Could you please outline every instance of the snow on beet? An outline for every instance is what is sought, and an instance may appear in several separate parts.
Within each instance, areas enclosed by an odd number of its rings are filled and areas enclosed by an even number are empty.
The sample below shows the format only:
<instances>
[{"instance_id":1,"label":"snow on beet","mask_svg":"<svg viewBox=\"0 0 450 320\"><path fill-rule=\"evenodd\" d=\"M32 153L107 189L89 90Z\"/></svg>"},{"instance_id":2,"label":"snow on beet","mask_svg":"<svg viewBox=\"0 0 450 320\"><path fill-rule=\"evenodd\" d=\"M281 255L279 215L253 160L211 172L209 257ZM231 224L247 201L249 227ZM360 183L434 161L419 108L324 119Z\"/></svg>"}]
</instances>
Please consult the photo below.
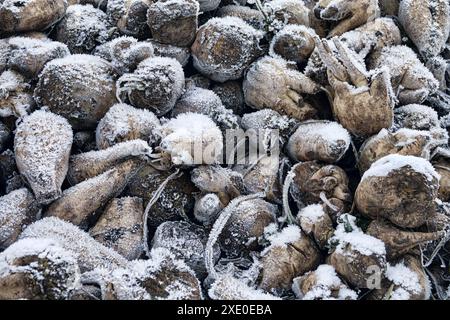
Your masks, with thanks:
<instances>
[{"instance_id":1,"label":"snow on beet","mask_svg":"<svg viewBox=\"0 0 450 320\"><path fill-rule=\"evenodd\" d=\"M445 0L111 0L0 0L0 299L123 300L443 300L449 297L450 183L450 71L449 62L450 4ZM187 304L177 310L179 315L212 315L206 307L191 307ZM233 305L247 315L252 307Z\"/></svg>"}]
</instances>

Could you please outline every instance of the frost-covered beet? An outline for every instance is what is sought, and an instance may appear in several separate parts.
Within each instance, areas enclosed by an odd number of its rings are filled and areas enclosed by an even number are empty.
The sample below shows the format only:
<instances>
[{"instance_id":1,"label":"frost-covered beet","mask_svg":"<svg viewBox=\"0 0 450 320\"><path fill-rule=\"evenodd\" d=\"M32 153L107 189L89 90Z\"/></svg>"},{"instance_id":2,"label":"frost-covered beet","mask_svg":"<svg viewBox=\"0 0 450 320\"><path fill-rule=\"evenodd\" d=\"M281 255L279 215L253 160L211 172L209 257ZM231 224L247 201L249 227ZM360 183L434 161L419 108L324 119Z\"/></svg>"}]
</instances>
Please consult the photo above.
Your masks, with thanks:
<instances>
[{"instance_id":1,"label":"frost-covered beet","mask_svg":"<svg viewBox=\"0 0 450 320\"><path fill-rule=\"evenodd\" d=\"M164 248L159 248L151 251L149 260L138 260L130 262L127 268L119 268L109 273L99 268L89 273L84 274L81 281L94 284L101 288L101 296L102 300L199 300L203 298L199 281L192 270L181 260L176 259L174 255Z\"/></svg>"},{"instance_id":2,"label":"frost-covered beet","mask_svg":"<svg viewBox=\"0 0 450 320\"><path fill-rule=\"evenodd\" d=\"M429 130L436 127L440 126L439 120L437 112L430 107L424 105L410 104L412 105L407 105L394 109L394 126L397 128L407 128L415 130Z\"/></svg>"},{"instance_id":3,"label":"frost-covered beet","mask_svg":"<svg viewBox=\"0 0 450 320\"><path fill-rule=\"evenodd\" d=\"M198 191L191 182L188 174L185 173L180 176L175 176L169 179L168 178L176 172L172 171L158 171L150 165L145 165L130 182L126 192L127 195L137 197L144 199L144 207L147 207L149 202L155 195L159 187L168 179L167 185L165 185L156 201L150 208L147 220L147 224L152 227L156 227L166 221L170 221L179 220L186 217L192 211L195 202L194 193Z\"/></svg>"},{"instance_id":4,"label":"frost-covered beet","mask_svg":"<svg viewBox=\"0 0 450 320\"><path fill-rule=\"evenodd\" d=\"M118 196L124 189L130 180L141 166L141 160L137 159L131 159L117 165L113 168L97 176L84 181L64 191L59 199L53 202L48 208L45 213L46 216L53 216L68 221L85 229L91 224L91 220L95 215L95 211L107 203L111 199Z\"/></svg>"},{"instance_id":5,"label":"frost-covered beet","mask_svg":"<svg viewBox=\"0 0 450 320\"><path fill-rule=\"evenodd\" d=\"M191 181L203 192L216 193L220 200L220 202L226 205L234 198L239 196L244 191L243 178L241 174L230 169L219 166L207 166L203 165L193 169L191 172Z\"/></svg>"},{"instance_id":6,"label":"frost-covered beet","mask_svg":"<svg viewBox=\"0 0 450 320\"><path fill-rule=\"evenodd\" d=\"M153 1L147 0L108 0L106 10L108 18L120 31L123 34L135 37L139 39L145 39L150 37L150 30L147 24L147 12Z\"/></svg>"},{"instance_id":7,"label":"frost-covered beet","mask_svg":"<svg viewBox=\"0 0 450 320\"><path fill-rule=\"evenodd\" d=\"M254 199L241 202L234 210L230 218L226 224L222 233L219 238L221 248L229 257L236 257L241 254L258 248L258 238L263 236L265 227L274 222L275 222L277 210L276 206L261 199Z\"/></svg>"},{"instance_id":8,"label":"frost-covered beet","mask_svg":"<svg viewBox=\"0 0 450 320\"><path fill-rule=\"evenodd\" d=\"M328 68L328 79L333 90L334 94L332 109L336 120L342 124L349 132L359 137L367 137L377 133L384 128L388 128L392 125L393 117L393 109L395 101L389 75L389 70L383 68L369 74L364 65L348 47L339 40L335 38L331 41L323 40L316 43L321 58ZM337 52L333 50L332 46L334 46Z\"/></svg>"},{"instance_id":9,"label":"frost-covered beet","mask_svg":"<svg viewBox=\"0 0 450 320\"><path fill-rule=\"evenodd\" d=\"M340 39L351 49L357 52L360 56L365 57L369 67L373 65L373 61L379 56L383 48L391 46L400 45L402 42L401 31L392 18L385 18L376 19L354 30L348 31L340 36Z\"/></svg>"},{"instance_id":10,"label":"frost-covered beet","mask_svg":"<svg viewBox=\"0 0 450 320\"><path fill-rule=\"evenodd\" d=\"M156 41L150 39L150 40L146 41L153 45L155 55L163 57L172 58L176 60L184 67L186 66L189 61L190 57L190 52L189 48L184 47L180 47L167 44L163 44Z\"/></svg>"},{"instance_id":11,"label":"frost-covered beet","mask_svg":"<svg viewBox=\"0 0 450 320\"><path fill-rule=\"evenodd\" d=\"M37 220L40 216L40 208L36 203L33 194L24 188L13 191L0 198L0 249L4 249L6 248L16 241L21 232L24 227Z\"/></svg>"},{"instance_id":12,"label":"frost-covered beet","mask_svg":"<svg viewBox=\"0 0 450 320\"><path fill-rule=\"evenodd\" d=\"M67 173L70 153L73 140L73 132L67 120L50 112L39 110L24 118L24 120L17 128L14 143L14 150L17 167L22 176L24 176L32 189L38 203L43 204L48 204L61 196L61 187Z\"/></svg>"},{"instance_id":13,"label":"frost-covered beet","mask_svg":"<svg viewBox=\"0 0 450 320\"><path fill-rule=\"evenodd\" d=\"M374 220L368 225L367 234L368 234L381 240L385 243L387 260L391 261L401 257L408 253L412 253L418 249L419 245L423 245L429 242L439 240L443 235L443 233L437 232L422 232L406 231L398 228L386 221L380 219Z\"/></svg>"},{"instance_id":14,"label":"frost-covered beet","mask_svg":"<svg viewBox=\"0 0 450 320\"><path fill-rule=\"evenodd\" d=\"M37 31L44 30L53 25L63 17L67 8L67 0L25 0L19 1L9 0L5 0L0 3L0 21L2 22L0 25L0 33L6 33L8 34L16 32Z\"/></svg>"},{"instance_id":15,"label":"frost-covered beet","mask_svg":"<svg viewBox=\"0 0 450 320\"><path fill-rule=\"evenodd\" d=\"M244 189L249 193L255 193L264 192L268 200L272 202L279 203L281 202L282 194L281 175L283 168L282 164L289 160L283 155L279 155L277 149L275 148L269 150L268 146L264 146L260 146L260 150L264 147L266 152L271 152L271 155L258 155L252 153L248 159L249 163L245 165L237 164L234 169L242 175ZM251 150L256 150L256 145L254 146L250 146Z\"/></svg>"},{"instance_id":16,"label":"frost-covered beet","mask_svg":"<svg viewBox=\"0 0 450 320\"><path fill-rule=\"evenodd\" d=\"M320 249L324 249L328 243L328 241L334 233L333 222L327 213L325 212L323 204L312 204L300 210L297 216L297 220L303 232L312 237Z\"/></svg>"},{"instance_id":17,"label":"frost-covered beet","mask_svg":"<svg viewBox=\"0 0 450 320\"><path fill-rule=\"evenodd\" d=\"M168 221L159 225L152 240L152 249L161 248L166 248L178 259L183 260L195 273L200 280L206 277L207 273L205 265L205 246L208 238L205 230L201 227L185 221L176 221L172 222ZM218 259L220 255L220 250L217 244L214 248L214 260Z\"/></svg>"},{"instance_id":18,"label":"frost-covered beet","mask_svg":"<svg viewBox=\"0 0 450 320\"><path fill-rule=\"evenodd\" d=\"M92 270L96 268L104 268L108 270L112 270L117 268L124 267L128 264L127 260L113 250L104 246L100 243L96 241L85 232L72 224L54 217L50 217L41 219L27 227L20 236L20 239L29 239L35 243L40 243L44 239L51 239L64 249L68 251L77 261L81 271L84 272Z\"/></svg>"},{"instance_id":19,"label":"frost-covered beet","mask_svg":"<svg viewBox=\"0 0 450 320\"><path fill-rule=\"evenodd\" d=\"M40 106L47 106L51 111L68 119L70 124L76 129L91 129L96 127L97 123L106 113L110 107L116 103L115 86L116 74L111 64L101 58L87 55L70 55L60 59L55 59L47 63L40 75L34 94L35 99Z\"/></svg>"},{"instance_id":20,"label":"frost-covered beet","mask_svg":"<svg viewBox=\"0 0 450 320\"><path fill-rule=\"evenodd\" d=\"M390 46L402 44L402 38L400 30L392 18L378 18L356 29L348 31L341 35L339 39L346 44L348 48L356 52L360 58L364 58L370 70L373 65L374 60L378 58L383 48ZM321 84L328 85L326 63L320 58L319 51L316 47L309 59L305 69L305 74Z\"/></svg>"},{"instance_id":21,"label":"frost-covered beet","mask_svg":"<svg viewBox=\"0 0 450 320\"><path fill-rule=\"evenodd\" d=\"M278 134L280 139L280 143L283 144L287 141L294 131L298 124L298 121L287 116L279 113L271 109L262 109L262 110L254 112L244 114L241 122L243 129L247 130L251 129L258 130L258 133L261 134L261 130L265 130L263 134L268 135L273 134L272 130L278 130Z\"/></svg>"},{"instance_id":22,"label":"frost-covered beet","mask_svg":"<svg viewBox=\"0 0 450 320\"><path fill-rule=\"evenodd\" d=\"M140 159L144 160L149 158L152 151L147 142L140 140L133 140L129 141L123 142L103 150L81 153L70 157L69 168L67 176L70 183L74 185L83 181L101 174L113 168L118 164L130 159Z\"/></svg>"},{"instance_id":23,"label":"frost-covered beet","mask_svg":"<svg viewBox=\"0 0 450 320\"><path fill-rule=\"evenodd\" d=\"M244 280L235 278L231 275L227 274L223 274L218 277L211 286L208 292L209 297L214 300L278 300L279 298L274 295L269 294L264 292L263 290L254 288L248 285Z\"/></svg>"},{"instance_id":24,"label":"frost-covered beet","mask_svg":"<svg viewBox=\"0 0 450 320\"><path fill-rule=\"evenodd\" d=\"M147 22L151 31L153 39L159 42L183 47L191 45L195 38L198 24L199 4L196 0L160 0L150 5L147 14L148 19Z\"/></svg>"},{"instance_id":25,"label":"frost-covered beet","mask_svg":"<svg viewBox=\"0 0 450 320\"><path fill-rule=\"evenodd\" d=\"M31 87L26 81L26 79L20 74L14 71L7 70L0 74L0 117L10 117L8 116L23 117L34 107L35 103L33 99Z\"/></svg>"},{"instance_id":26,"label":"frost-covered beet","mask_svg":"<svg viewBox=\"0 0 450 320\"><path fill-rule=\"evenodd\" d=\"M129 100L130 104L137 108L148 109L155 113L158 116L162 116L171 110L174 106L178 98L182 95L184 87L184 75L182 67L179 62L172 58L159 57L155 57L144 60L140 63L134 73L125 74L117 80L117 93L118 97L124 99L125 97Z\"/></svg>"},{"instance_id":27,"label":"frost-covered beet","mask_svg":"<svg viewBox=\"0 0 450 320\"><path fill-rule=\"evenodd\" d=\"M278 292L291 289L292 280L297 277L302 275L307 272L313 270L319 265L321 257L320 252L312 240L302 232L299 226L291 225L286 227L279 232L269 236L270 246L263 251L261 260L262 268L259 287L268 292Z\"/></svg>"},{"instance_id":28,"label":"frost-covered beet","mask_svg":"<svg viewBox=\"0 0 450 320\"><path fill-rule=\"evenodd\" d=\"M419 256L415 255L406 255L396 263L388 263L385 273L385 280L381 284L381 288L376 290L369 295L368 299L387 300L426 300L430 299L431 291L431 284L428 276L423 267Z\"/></svg>"},{"instance_id":29,"label":"frost-covered beet","mask_svg":"<svg viewBox=\"0 0 450 320\"><path fill-rule=\"evenodd\" d=\"M227 81L229 82L215 84L210 90L217 94L225 107L232 110L234 114L239 115L243 115L245 108L244 95L243 97L242 85L240 82L234 81Z\"/></svg>"},{"instance_id":30,"label":"frost-covered beet","mask_svg":"<svg viewBox=\"0 0 450 320\"><path fill-rule=\"evenodd\" d=\"M233 17L227 17L223 18L212 18L199 28L196 38L191 48L194 66L198 71L215 81L222 82L238 79L242 77L245 70L250 64L260 56L261 52L259 43L263 36L263 32L257 30L252 27L239 18Z\"/></svg>"},{"instance_id":31,"label":"frost-covered beet","mask_svg":"<svg viewBox=\"0 0 450 320\"><path fill-rule=\"evenodd\" d=\"M138 40L132 37L122 36L101 45L97 46L93 53L102 58L111 62L114 67L118 70L119 74L122 74L134 71L140 63L146 59L154 56L154 52L153 45L149 42L138 42Z\"/></svg>"},{"instance_id":32,"label":"frost-covered beet","mask_svg":"<svg viewBox=\"0 0 450 320\"><path fill-rule=\"evenodd\" d=\"M179 165L190 166L204 164L215 164L220 163L222 155L223 145L223 136L220 130L210 117L196 113L183 113L171 119L161 127L161 133L162 139L159 148L162 154L162 159L169 158L171 163L175 165Z\"/></svg>"},{"instance_id":33,"label":"frost-covered beet","mask_svg":"<svg viewBox=\"0 0 450 320\"><path fill-rule=\"evenodd\" d=\"M212 193L208 193L198 197L196 200L193 213L196 220L203 224L205 226L210 226L213 224L219 213L224 207L224 205L216 194Z\"/></svg>"},{"instance_id":34,"label":"frost-covered beet","mask_svg":"<svg viewBox=\"0 0 450 320\"><path fill-rule=\"evenodd\" d=\"M264 3L263 10L267 17L270 22L270 27L275 30L279 30L283 28L286 24L293 24L309 26L309 16L310 10L305 5L303 1L289 0L273 0Z\"/></svg>"},{"instance_id":35,"label":"frost-covered beet","mask_svg":"<svg viewBox=\"0 0 450 320\"><path fill-rule=\"evenodd\" d=\"M55 241L47 239L42 239L30 238L16 242L0 254L0 288L0 300L16 300L20 299L39 300L58 300L67 299L71 291L79 286L80 271L74 256L64 249Z\"/></svg>"},{"instance_id":36,"label":"frost-covered beet","mask_svg":"<svg viewBox=\"0 0 450 320\"><path fill-rule=\"evenodd\" d=\"M143 237L143 219L144 213L143 202L141 198L133 197L125 197L123 198L115 198L110 201L97 222L94 227L89 230L89 234L96 240L108 247L113 249L129 260L133 260L137 259L142 255L144 248Z\"/></svg>"},{"instance_id":37,"label":"frost-covered beet","mask_svg":"<svg viewBox=\"0 0 450 320\"><path fill-rule=\"evenodd\" d=\"M67 8L66 15L56 27L56 40L66 44L72 54L90 53L97 45L102 44L108 41L111 33L112 26L109 22L105 13L99 9L94 8L92 5L72 5Z\"/></svg>"},{"instance_id":38,"label":"frost-covered beet","mask_svg":"<svg viewBox=\"0 0 450 320\"><path fill-rule=\"evenodd\" d=\"M244 196L240 196L232 200L225 209L221 211L210 231L205 250L205 264L210 280L218 279L219 274L214 265L214 246L219 239L221 247L226 253L228 257L235 257L247 255L248 250L257 249L258 245L258 238L262 236L266 227L275 220L277 207L261 199L265 195L262 193L258 193ZM242 235L247 239L235 237ZM239 214L237 218L235 214ZM225 230L225 234L221 233Z\"/></svg>"},{"instance_id":39,"label":"frost-covered beet","mask_svg":"<svg viewBox=\"0 0 450 320\"><path fill-rule=\"evenodd\" d=\"M422 64L411 48L404 46L391 46L383 49L380 55L375 61L374 68L381 68L386 67L389 71L391 77L391 81L394 92L398 92L397 96L401 105L412 104L419 104L426 100L427 97L437 91L439 87L439 83L434 77L432 73Z\"/></svg>"},{"instance_id":40,"label":"frost-covered beet","mask_svg":"<svg viewBox=\"0 0 450 320\"><path fill-rule=\"evenodd\" d=\"M400 2L398 17L405 31L409 37L414 43L422 56L426 59L436 56L443 51L446 42L449 36L450 28L450 7L448 1L434 0L408 0Z\"/></svg>"},{"instance_id":41,"label":"frost-covered beet","mask_svg":"<svg viewBox=\"0 0 450 320\"><path fill-rule=\"evenodd\" d=\"M210 90L196 87L194 87L187 90L180 98L177 102L171 113L172 117L175 117L183 113L197 113L209 116L222 130L238 128L239 126L239 119L234 115L232 110L225 108L219 96Z\"/></svg>"},{"instance_id":42,"label":"frost-covered beet","mask_svg":"<svg viewBox=\"0 0 450 320\"><path fill-rule=\"evenodd\" d=\"M287 149L290 157L296 161L309 161L316 160L329 163L334 163L340 160L350 146L351 139L349 133L339 123L326 121L308 121L300 124L295 132L291 136L287 145Z\"/></svg>"},{"instance_id":43,"label":"frost-covered beet","mask_svg":"<svg viewBox=\"0 0 450 320\"><path fill-rule=\"evenodd\" d=\"M393 154L382 158L375 162L364 174L355 194L355 201L358 211L365 216L375 219L378 217L384 217L399 227L412 228L419 227L427 221L429 216L435 209L435 205L434 201L437 196L439 185L439 176L429 162L422 158Z\"/></svg>"},{"instance_id":44,"label":"frost-covered beet","mask_svg":"<svg viewBox=\"0 0 450 320\"><path fill-rule=\"evenodd\" d=\"M337 275L335 270L332 266L325 264L319 266L316 270L309 272L304 275L293 280L292 289L297 298L304 300L356 300L358 296L356 292L352 290L346 285L342 281Z\"/></svg>"},{"instance_id":45,"label":"frost-covered beet","mask_svg":"<svg viewBox=\"0 0 450 320\"><path fill-rule=\"evenodd\" d=\"M144 109L137 109L125 104L116 104L110 108L106 115L100 120L96 130L96 143L99 150L105 149L122 142L138 139L144 140L151 145L158 141L158 135L160 124L159 120L151 111Z\"/></svg>"},{"instance_id":46,"label":"frost-covered beet","mask_svg":"<svg viewBox=\"0 0 450 320\"><path fill-rule=\"evenodd\" d=\"M57 58L62 58L70 54L69 49L63 43L46 40L35 39L26 37L15 37L8 40L10 51L8 65L9 68L18 72L27 77L32 79L37 77L44 67L45 64L50 61Z\"/></svg>"},{"instance_id":47,"label":"frost-covered beet","mask_svg":"<svg viewBox=\"0 0 450 320\"><path fill-rule=\"evenodd\" d=\"M279 179L280 161L280 157L275 150L270 150L275 153L270 156L260 156L257 160L255 155L248 159L255 162L244 168L242 173L245 190L250 193L265 192L267 200L274 202L280 202L282 190Z\"/></svg>"},{"instance_id":48,"label":"frost-covered beet","mask_svg":"<svg viewBox=\"0 0 450 320\"><path fill-rule=\"evenodd\" d=\"M333 266L339 275L352 286L360 288L367 288L373 284L370 281L374 272L383 272L386 268L386 249L384 243L380 240L364 233L355 223L356 217L346 214L338 218L338 225L334 235L330 240L330 245L334 247L333 253L327 257L327 263Z\"/></svg>"},{"instance_id":49,"label":"frost-covered beet","mask_svg":"<svg viewBox=\"0 0 450 320\"><path fill-rule=\"evenodd\" d=\"M270 45L270 54L274 56L280 56L286 60L298 63L303 63L307 62L315 47L314 37L317 36L314 30L305 26L299 25L287 25L274 36Z\"/></svg>"},{"instance_id":50,"label":"frost-covered beet","mask_svg":"<svg viewBox=\"0 0 450 320\"><path fill-rule=\"evenodd\" d=\"M244 95L246 104L255 109L262 109L269 108L295 119L302 121L315 117L317 112L313 107L303 100L302 94L315 94L320 90L319 86L303 74L296 70L289 67L285 60L278 58L264 57L251 65L245 77L243 84Z\"/></svg>"},{"instance_id":51,"label":"frost-covered beet","mask_svg":"<svg viewBox=\"0 0 450 320\"><path fill-rule=\"evenodd\" d=\"M378 134L368 139L363 145L360 150L358 166L361 172L365 172L375 161L390 154L396 154L420 157L422 157L429 160L431 152L440 145L446 145L448 140L448 133L443 129L430 132L428 131L420 131L403 128L393 133L390 132L385 129L381 130Z\"/></svg>"},{"instance_id":52,"label":"frost-covered beet","mask_svg":"<svg viewBox=\"0 0 450 320\"><path fill-rule=\"evenodd\" d=\"M256 29L263 30L265 26L264 16L261 11L245 6L237 5L227 5L222 7L217 10L217 17L236 17L241 19Z\"/></svg>"},{"instance_id":53,"label":"frost-covered beet","mask_svg":"<svg viewBox=\"0 0 450 320\"><path fill-rule=\"evenodd\" d=\"M450 3L446 0L264 0L57 0L49 5L46 0L0 0L0 173L0 283L5 297L84 300L149 299L369 299L421 299L430 297L444 299L448 285L445 272L450 204L450 114L450 42L446 39L450 29ZM41 268L41 248L53 252L55 247L71 256L78 269L74 286L62 284L60 292L48 294L46 281L59 284L64 271ZM37 255L13 265L22 270L2 283L5 270L14 264L1 264L3 253L30 237ZM62 1L62 13L44 17ZM14 9L14 19L3 19L6 7ZM31 126L26 123L39 112L47 116L36 119ZM40 4L47 4L47 11L37 12ZM4 23L19 26L7 31ZM27 24L36 26L28 30L18 28Z\"/></svg>"},{"instance_id":54,"label":"frost-covered beet","mask_svg":"<svg viewBox=\"0 0 450 320\"><path fill-rule=\"evenodd\" d=\"M379 17L380 13L378 4L378 0L360 0L356 1L350 0L319 0L314 10L316 16L323 20L328 20L338 23L333 28L328 35L329 38L336 36L339 36L348 31L365 24Z\"/></svg>"},{"instance_id":55,"label":"frost-covered beet","mask_svg":"<svg viewBox=\"0 0 450 320\"><path fill-rule=\"evenodd\" d=\"M314 161L302 162L296 165L292 169L292 175L293 183L290 189L290 194L299 206L312 204L323 203L330 208L331 212L327 212L333 220L336 220L336 216L348 209L351 202L352 196L348 187L349 180L345 171L339 167L334 165L324 165ZM333 215L330 214L332 211Z\"/></svg>"}]
</instances>

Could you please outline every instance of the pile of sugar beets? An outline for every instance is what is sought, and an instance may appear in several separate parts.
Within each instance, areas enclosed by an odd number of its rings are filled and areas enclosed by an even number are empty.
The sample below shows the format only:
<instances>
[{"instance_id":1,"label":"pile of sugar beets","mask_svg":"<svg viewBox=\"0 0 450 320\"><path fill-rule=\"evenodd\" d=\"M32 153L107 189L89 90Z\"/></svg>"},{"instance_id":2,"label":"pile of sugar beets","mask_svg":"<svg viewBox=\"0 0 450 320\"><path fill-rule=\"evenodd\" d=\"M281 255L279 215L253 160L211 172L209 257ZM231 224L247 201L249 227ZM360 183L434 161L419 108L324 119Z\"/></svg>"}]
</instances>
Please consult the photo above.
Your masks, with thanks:
<instances>
[{"instance_id":1,"label":"pile of sugar beets","mask_svg":"<svg viewBox=\"0 0 450 320\"><path fill-rule=\"evenodd\" d=\"M447 299L450 294L450 150L448 146L450 119L450 3L444 0L81 0L0 0L0 299L389 299ZM196 162L192 144L200 142L202 149L224 149L226 131L242 129L256 133L262 152L255 161L225 162L217 152L211 162ZM251 141L238 141L250 150Z\"/></svg>"}]
</instances>

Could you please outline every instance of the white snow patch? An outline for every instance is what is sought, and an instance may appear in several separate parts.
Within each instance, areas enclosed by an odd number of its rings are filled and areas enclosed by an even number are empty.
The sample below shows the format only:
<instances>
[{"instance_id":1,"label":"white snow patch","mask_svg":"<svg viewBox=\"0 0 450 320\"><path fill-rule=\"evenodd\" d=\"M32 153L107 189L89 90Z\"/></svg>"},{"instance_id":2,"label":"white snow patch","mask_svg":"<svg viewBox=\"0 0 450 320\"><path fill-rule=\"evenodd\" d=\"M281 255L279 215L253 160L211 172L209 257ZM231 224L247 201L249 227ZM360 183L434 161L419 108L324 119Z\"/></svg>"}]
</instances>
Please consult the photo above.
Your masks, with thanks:
<instances>
[{"instance_id":1,"label":"white snow patch","mask_svg":"<svg viewBox=\"0 0 450 320\"><path fill-rule=\"evenodd\" d=\"M194 113L183 113L170 120L162 126L161 133L163 137L160 145L164 151L168 152L171 156L173 163L177 165L189 165L205 163L206 162L210 164L219 161L223 146L223 140L222 133L215 123L208 116ZM203 152L207 150L211 151L211 155Z\"/></svg>"},{"instance_id":2,"label":"white snow patch","mask_svg":"<svg viewBox=\"0 0 450 320\"><path fill-rule=\"evenodd\" d=\"M303 295L297 285L296 286L297 282L294 278L294 282L293 289L295 294L300 298L304 300L342 300L346 299L349 300L353 300L357 299L357 293L354 291L346 287L338 276L333 266L325 264L319 266L314 272L315 280L315 284L311 290L307 292ZM332 296L332 290L338 290L337 298Z\"/></svg>"},{"instance_id":3,"label":"white snow patch","mask_svg":"<svg viewBox=\"0 0 450 320\"><path fill-rule=\"evenodd\" d=\"M281 298L265 293L259 289L255 289L247 285L243 280L235 278L231 275L226 274L220 276L212 285L208 292L209 297L214 300L278 300Z\"/></svg>"},{"instance_id":4,"label":"white snow patch","mask_svg":"<svg viewBox=\"0 0 450 320\"><path fill-rule=\"evenodd\" d=\"M356 225L356 217L348 214L340 215L341 222L338 223L336 230L333 236L329 241L331 244L337 242L336 252L345 255L352 254L352 251L356 251L363 255L369 256L374 254L375 255L383 256L386 254L386 250L384 242L376 238L366 234ZM348 252L347 246L350 245L352 250ZM346 227L352 230L346 230Z\"/></svg>"},{"instance_id":5,"label":"white snow patch","mask_svg":"<svg viewBox=\"0 0 450 320\"><path fill-rule=\"evenodd\" d=\"M284 247L288 244L293 243L297 241L301 238L301 231L299 227L295 225L289 225L283 229L279 232L268 236L267 238L270 242L270 247ZM263 251L267 251L268 248L267 248Z\"/></svg>"},{"instance_id":6,"label":"white snow patch","mask_svg":"<svg viewBox=\"0 0 450 320\"><path fill-rule=\"evenodd\" d=\"M422 174L430 181L434 179L440 180L440 176L435 170L429 161L425 159L413 156L408 156L393 154L384 157L380 159L373 163L369 169L363 174L362 180L366 179L373 176L378 177L384 177L389 175L393 171L398 170L404 167L409 167L413 169L413 170Z\"/></svg>"},{"instance_id":7,"label":"white snow patch","mask_svg":"<svg viewBox=\"0 0 450 320\"><path fill-rule=\"evenodd\" d=\"M301 209L298 215L298 217L305 219L307 219L310 223L314 224L321 220L324 217L325 213L321 204L313 204L305 207L305 208Z\"/></svg>"},{"instance_id":8,"label":"white snow patch","mask_svg":"<svg viewBox=\"0 0 450 320\"><path fill-rule=\"evenodd\" d=\"M409 300L411 292L417 294L421 292L422 288L421 288L418 275L412 270L406 266L403 262L401 262L395 265L388 264L387 268L385 273L387 278L392 281L395 285L400 286L392 292L391 299L394 300Z\"/></svg>"}]
</instances>

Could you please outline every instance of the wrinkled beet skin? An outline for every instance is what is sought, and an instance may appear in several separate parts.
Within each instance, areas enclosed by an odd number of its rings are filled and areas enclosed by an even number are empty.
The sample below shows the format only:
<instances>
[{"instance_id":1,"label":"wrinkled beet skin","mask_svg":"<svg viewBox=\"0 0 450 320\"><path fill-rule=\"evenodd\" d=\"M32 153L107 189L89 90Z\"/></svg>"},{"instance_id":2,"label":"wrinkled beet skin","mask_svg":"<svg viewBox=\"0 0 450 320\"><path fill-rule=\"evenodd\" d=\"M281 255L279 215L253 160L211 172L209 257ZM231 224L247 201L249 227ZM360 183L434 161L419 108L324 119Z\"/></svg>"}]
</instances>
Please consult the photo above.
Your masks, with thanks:
<instances>
[{"instance_id":1,"label":"wrinkled beet skin","mask_svg":"<svg viewBox=\"0 0 450 320\"><path fill-rule=\"evenodd\" d=\"M395 170L386 177L369 177L360 182L355 194L355 200L358 211L372 220L382 216L398 226L406 228L414 228L422 226L426 221L431 213L435 211L435 205L434 200L437 196L438 188L438 183L436 178L431 182L422 174L409 168L402 168L402 170Z\"/></svg>"}]
</instances>

